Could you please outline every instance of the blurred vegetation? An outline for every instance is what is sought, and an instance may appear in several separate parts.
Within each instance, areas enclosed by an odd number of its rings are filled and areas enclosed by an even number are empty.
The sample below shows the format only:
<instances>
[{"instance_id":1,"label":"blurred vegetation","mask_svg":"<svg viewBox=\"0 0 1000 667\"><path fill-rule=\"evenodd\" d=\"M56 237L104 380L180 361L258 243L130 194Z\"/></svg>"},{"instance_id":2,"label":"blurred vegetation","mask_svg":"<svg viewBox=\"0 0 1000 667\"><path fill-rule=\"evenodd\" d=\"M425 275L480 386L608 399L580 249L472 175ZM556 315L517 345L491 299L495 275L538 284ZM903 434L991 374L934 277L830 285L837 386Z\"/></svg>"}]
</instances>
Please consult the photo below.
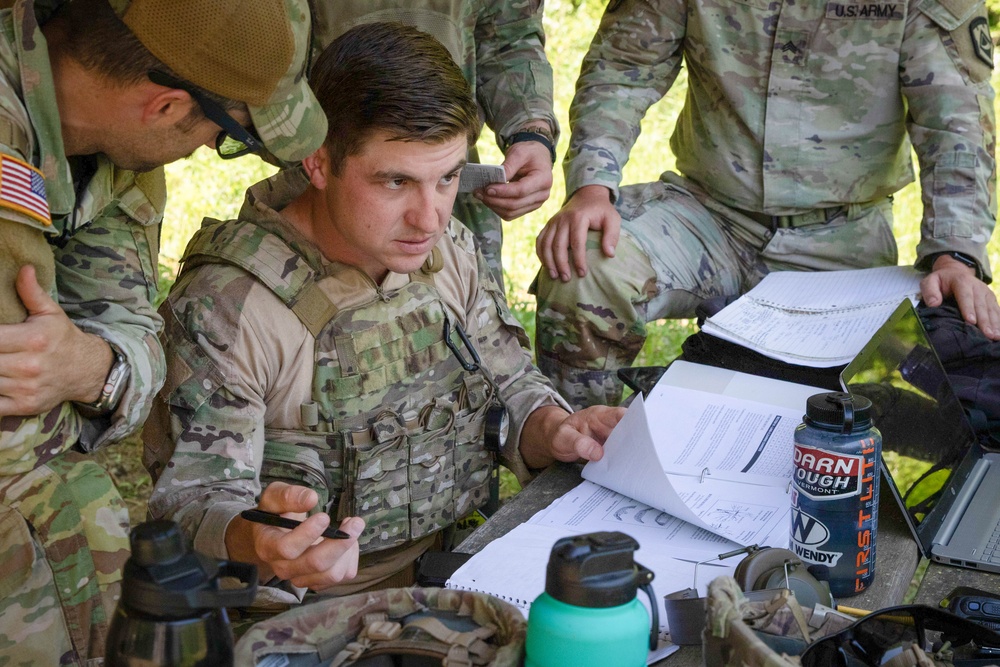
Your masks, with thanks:
<instances>
[{"instance_id":1,"label":"blurred vegetation","mask_svg":"<svg viewBox=\"0 0 1000 667\"><path fill-rule=\"evenodd\" d=\"M559 155L551 197L541 209L505 225L503 255L507 293L513 311L534 338L534 299L526 291L540 265L534 253L534 239L545 222L556 212L566 196L560 162L568 144L568 110L581 60L595 31L605 4L604 0L550 0L545 3L546 52L555 72L555 106L563 131L558 148ZM274 172L274 168L250 157L224 162L206 149L200 149L195 155L167 167L169 199L161 239L161 285L165 293L174 278L185 245L204 217L230 218L238 212L246 187ZM686 78L683 72L668 96L650 110L643 122L641 136L624 171L624 184L656 180L661 172L674 168L674 159L667 143L686 91ZM662 321L650 326L650 336L637 362L643 365L664 364L678 355L682 340L695 329L693 321ZM913 262L921 209L918 189L913 184L895 196L895 234L899 243L901 264ZM141 497L148 492L149 482L138 463L137 445L130 441L123 450L114 447L107 457L108 464L118 477L124 491L137 495L134 518L141 518ZM483 161L498 163L503 160L491 132L485 131L479 145ZM992 26L1000 26L1000 0L988 0ZM990 245L990 262L997 267L1000 251L996 239ZM516 490L516 481L505 479L506 493Z\"/></svg>"}]
</instances>

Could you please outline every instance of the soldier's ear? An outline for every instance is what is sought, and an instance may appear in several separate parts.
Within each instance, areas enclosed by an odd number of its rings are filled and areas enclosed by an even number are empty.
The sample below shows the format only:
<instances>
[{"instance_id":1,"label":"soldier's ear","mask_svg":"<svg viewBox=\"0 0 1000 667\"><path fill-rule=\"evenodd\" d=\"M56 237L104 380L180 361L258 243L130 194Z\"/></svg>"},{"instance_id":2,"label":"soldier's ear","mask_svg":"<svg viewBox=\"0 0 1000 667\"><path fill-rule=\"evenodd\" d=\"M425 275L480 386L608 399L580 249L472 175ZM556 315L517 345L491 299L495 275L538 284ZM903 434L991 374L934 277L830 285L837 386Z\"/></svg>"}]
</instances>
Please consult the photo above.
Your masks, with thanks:
<instances>
[{"instance_id":1,"label":"soldier's ear","mask_svg":"<svg viewBox=\"0 0 1000 667\"><path fill-rule=\"evenodd\" d=\"M169 126L174 126L186 118L196 103L189 93L183 90L159 86L149 83L149 94L145 96L141 113L142 121L146 124L160 123Z\"/></svg>"},{"instance_id":2,"label":"soldier's ear","mask_svg":"<svg viewBox=\"0 0 1000 667\"><path fill-rule=\"evenodd\" d=\"M309 179L311 185L317 189L322 190L326 188L328 182L329 166L329 157L325 144L303 160L302 165Z\"/></svg>"}]
</instances>

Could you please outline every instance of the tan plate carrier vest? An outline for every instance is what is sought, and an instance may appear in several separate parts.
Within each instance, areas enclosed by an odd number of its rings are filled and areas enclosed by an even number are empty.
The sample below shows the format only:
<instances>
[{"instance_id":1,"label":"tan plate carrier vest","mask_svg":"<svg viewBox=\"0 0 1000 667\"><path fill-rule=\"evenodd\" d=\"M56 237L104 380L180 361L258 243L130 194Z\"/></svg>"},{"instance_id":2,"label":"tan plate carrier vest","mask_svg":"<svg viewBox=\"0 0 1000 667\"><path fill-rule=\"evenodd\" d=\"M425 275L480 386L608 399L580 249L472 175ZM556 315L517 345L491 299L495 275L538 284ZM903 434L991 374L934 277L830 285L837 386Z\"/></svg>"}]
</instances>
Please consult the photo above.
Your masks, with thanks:
<instances>
[{"instance_id":1,"label":"tan plate carrier vest","mask_svg":"<svg viewBox=\"0 0 1000 667\"><path fill-rule=\"evenodd\" d=\"M229 263L246 270L290 308L316 339L312 400L301 407L302 430L266 428L261 484L278 480L309 486L321 495L319 506L337 520L357 515L367 522L359 541L362 553L382 550L440 531L488 501L491 468L495 458L484 447L485 411L497 401L496 393L480 372L466 372L446 343L444 333L447 319L454 344L463 346L434 283L433 274L441 269L441 255L436 249L422 269L410 275L410 283L395 291L373 290L377 297L356 307L340 310L318 286L327 273L317 251L285 240L277 227L233 220L204 227L194 236L184 259L184 270L207 263Z\"/></svg>"}]
</instances>

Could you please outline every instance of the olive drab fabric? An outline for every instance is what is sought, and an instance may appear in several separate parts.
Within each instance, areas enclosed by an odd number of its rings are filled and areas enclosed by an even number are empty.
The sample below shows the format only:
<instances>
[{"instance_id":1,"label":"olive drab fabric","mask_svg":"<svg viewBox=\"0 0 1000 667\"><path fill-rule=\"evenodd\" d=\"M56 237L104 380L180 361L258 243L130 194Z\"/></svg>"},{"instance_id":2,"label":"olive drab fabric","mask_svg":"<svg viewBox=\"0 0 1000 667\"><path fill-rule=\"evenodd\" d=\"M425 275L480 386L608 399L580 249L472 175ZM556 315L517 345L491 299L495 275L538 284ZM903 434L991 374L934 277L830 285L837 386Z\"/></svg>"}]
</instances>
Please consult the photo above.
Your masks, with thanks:
<instances>
[{"instance_id":1,"label":"olive drab fabric","mask_svg":"<svg viewBox=\"0 0 1000 667\"><path fill-rule=\"evenodd\" d=\"M523 481L531 477L517 450L524 421L537 407L566 404L530 362L526 338L476 247L471 232L453 218L424 269L409 275L390 273L378 284L357 268L323 258L319 249L282 218L281 210L309 184L303 170L293 168L251 187L237 222L207 221L187 253L180 277L162 307L169 364L168 378L144 430L144 462L156 481L149 505L152 516L177 521L202 553L226 559L225 527L242 510L256 505L263 483L279 478L311 486L325 496L321 504L337 516L360 515L368 521L358 576L330 591L339 596L368 588L407 567L436 540L435 532L483 501L490 459L481 446L483 409L496 399L483 373L461 370L443 337L446 317L456 346L456 328L463 327L510 413L510 433L500 452L501 461ZM261 600L297 603L303 593L262 585Z\"/></svg>"},{"instance_id":2,"label":"olive drab fabric","mask_svg":"<svg viewBox=\"0 0 1000 667\"><path fill-rule=\"evenodd\" d=\"M500 599L481 593L429 588L408 588L387 590L315 602L286 612L256 624L235 646L235 664L251 667L268 664L282 656L313 658L336 667L349 667L355 664L395 666L401 656L424 656L439 664L452 667L516 667L523 662L526 621L518 609ZM372 662L380 657L384 662Z\"/></svg>"},{"instance_id":3,"label":"olive drab fabric","mask_svg":"<svg viewBox=\"0 0 1000 667\"><path fill-rule=\"evenodd\" d=\"M923 213L916 268L926 269L934 252L957 251L977 260L988 282L990 273L986 247L996 220L994 94L989 84L993 45L982 38L987 12L981 0L913 0L879 3L721 2L717 0L626 0L610 2L584 61L569 115L572 133L565 167L568 194L588 184L608 187L622 220L622 237L614 259L601 255L596 231L588 237L588 276L563 283L542 272L538 277L537 350L540 366L575 407L621 400L616 369L630 365L644 342L646 321L691 316L701 300L746 292L769 271L850 269L897 263L890 196L914 179L910 146L919 158ZM619 187L623 169L645 113L673 84L685 62L689 89L671 140L679 173L666 172L657 182Z\"/></svg>"},{"instance_id":4,"label":"olive drab fabric","mask_svg":"<svg viewBox=\"0 0 1000 667\"><path fill-rule=\"evenodd\" d=\"M308 428L320 437L309 438L297 430L268 429L261 475L264 484L277 480L312 487L320 493L319 508L338 518L361 516L367 525L359 540L362 553L389 548L444 529L469 512L486 504L491 457L483 445L484 412L498 397L481 372L466 372L444 339L446 323L453 344L462 346L433 282L435 271L415 274L407 285L347 309L338 309L315 285L324 274L322 263L310 264L264 224L236 220L203 226L188 245L184 260L185 270L213 262L234 262L270 288L272 277L281 275L272 288L308 327L316 326L313 389Z\"/></svg>"},{"instance_id":5,"label":"olive drab fabric","mask_svg":"<svg viewBox=\"0 0 1000 667\"><path fill-rule=\"evenodd\" d=\"M317 53L342 33L360 24L381 21L394 21L415 27L432 35L445 45L470 85L485 122L499 139L511 136L531 121L544 121L558 140L559 130L553 107L553 74L544 50L543 3L539 0L319 0L313 3L315 19L314 41ZM458 193L452 214L475 233L480 249L499 284L503 283L501 254L502 222L499 216L469 193ZM468 158L471 163L481 161L474 146Z\"/></svg>"}]
</instances>

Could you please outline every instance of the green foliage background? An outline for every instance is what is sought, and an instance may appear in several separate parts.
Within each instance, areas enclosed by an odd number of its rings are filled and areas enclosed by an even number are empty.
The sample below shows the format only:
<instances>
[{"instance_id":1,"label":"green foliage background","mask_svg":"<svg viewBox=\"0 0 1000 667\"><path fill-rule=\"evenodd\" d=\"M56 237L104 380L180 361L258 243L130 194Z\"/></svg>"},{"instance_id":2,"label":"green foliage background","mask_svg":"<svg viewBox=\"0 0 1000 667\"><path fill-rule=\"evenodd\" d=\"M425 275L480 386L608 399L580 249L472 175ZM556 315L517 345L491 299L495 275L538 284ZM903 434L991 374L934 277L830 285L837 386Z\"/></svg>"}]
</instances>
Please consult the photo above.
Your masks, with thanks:
<instances>
[{"instance_id":1,"label":"green foliage background","mask_svg":"<svg viewBox=\"0 0 1000 667\"><path fill-rule=\"evenodd\" d=\"M161 240L161 284L164 294L174 278L185 245L204 217L227 218L235 216L242 202L245 188L272 173L275 169L251 157L223 162L207 149L200 149L193 157L167 166L169 200ZM605 4L604 0L550 0L545 3L546 50L555 74L555 106L565 134L559 143L559 163L568 143L567 113L581 59L596 28ZM566 196L562 171L557 165L551 197L538 211L506 224L503 254L508 298L516 315L533 335L534 300L526 291L540 265L534 253L534 239L545 222L556 212ZM667 143L686 91L686 77L682 74L668 96L652 108L643 122L642 134L624 171L624 184L655 180L662 171L674 168L674 158ZM895 197L895 229L902 264L912 262L919 233L921 206L917 188L912 185ZM676 357L683 338L695 328L689 321L672 321L651 325L651 335L637 363L662 364ZM138 456L124 455L112 448L107 459L126 495L132 498L134 518L143 515L142 500L150 484L138 464ZM488 129L479 143L483 161L498 163L503 159ZM1000 0L987 0L994 30L1000 27ZM990 245L991 264L998 267L1000 247L995 239Z\"/></svg>"}]
</instances>

